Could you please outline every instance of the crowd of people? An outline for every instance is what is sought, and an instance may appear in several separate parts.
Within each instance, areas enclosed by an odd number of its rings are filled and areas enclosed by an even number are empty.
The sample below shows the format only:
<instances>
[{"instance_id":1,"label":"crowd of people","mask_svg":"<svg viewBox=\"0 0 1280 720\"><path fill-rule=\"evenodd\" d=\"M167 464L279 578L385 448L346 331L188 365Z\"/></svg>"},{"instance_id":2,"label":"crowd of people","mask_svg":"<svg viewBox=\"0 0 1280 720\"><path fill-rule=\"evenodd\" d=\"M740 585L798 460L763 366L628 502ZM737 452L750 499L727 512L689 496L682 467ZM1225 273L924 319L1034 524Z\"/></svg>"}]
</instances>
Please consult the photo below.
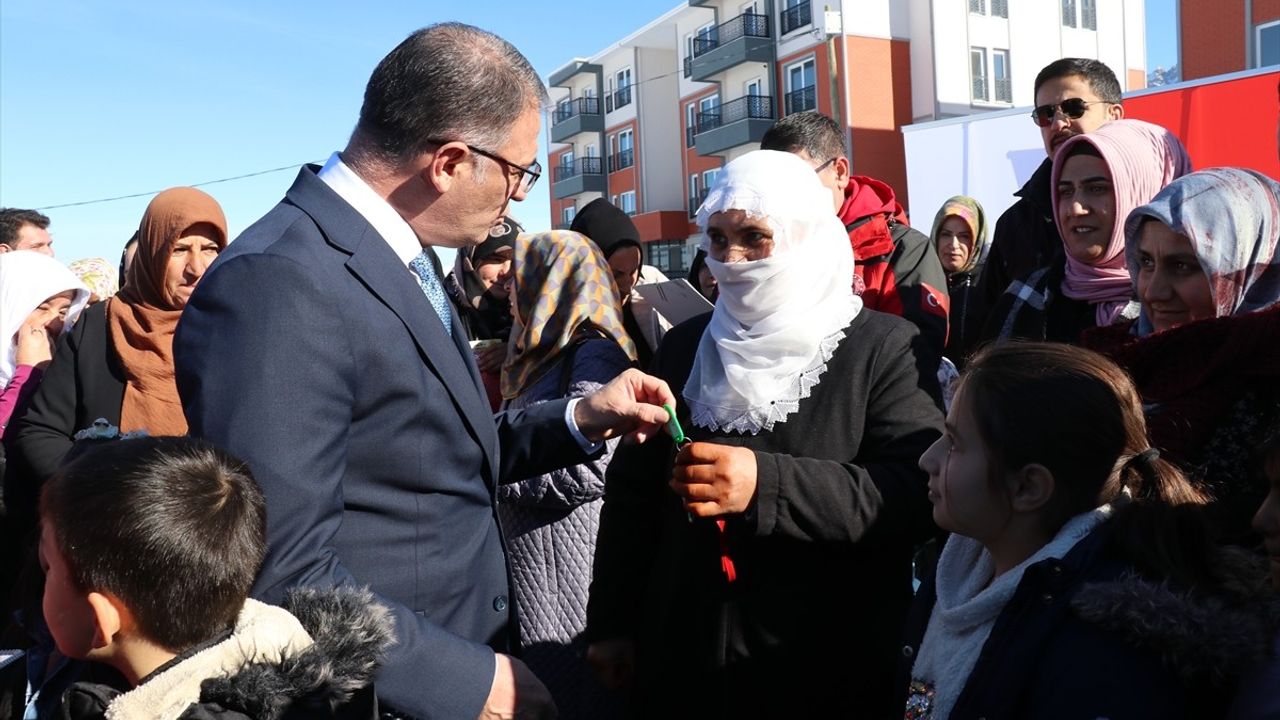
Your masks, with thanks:
<instances>
[{"instance_id":1,"label":"crowd of people","mask_svg":"<svg viewBox=\"0 0 1280 720\"><path fill-rule=\"evenodd\" d=\"M1250 169L1200 169L1169 130L1125 117L1118 82L1102 62L1067 57L1036 77L1034 113L1048 157L992 227L978 199L957 194L937 209L929 235L915 229L888 183L854 173L841 126L817 111L787 115L751 151L726 163L695 217L702 236L687 280L715 309L674 325L635 288L669 280L644 262L644 243L629 215L602 198L583 207L569 231L527 232L510 214L542 174L536 156L546 90L526 58L506 41L478 28L447 22L414 32L373 70L352 138L322 166L304 166L282 201L232 242L218 201L196 188L170 188L152 199L119 262L56 260L47 216L31 210L0 209L0 425L4 475L0 716L31 718L909 718L1278 718L1280 707L1280 184ZM447 275L434 248L457 250Z\"/></svg>"}]
</instances>

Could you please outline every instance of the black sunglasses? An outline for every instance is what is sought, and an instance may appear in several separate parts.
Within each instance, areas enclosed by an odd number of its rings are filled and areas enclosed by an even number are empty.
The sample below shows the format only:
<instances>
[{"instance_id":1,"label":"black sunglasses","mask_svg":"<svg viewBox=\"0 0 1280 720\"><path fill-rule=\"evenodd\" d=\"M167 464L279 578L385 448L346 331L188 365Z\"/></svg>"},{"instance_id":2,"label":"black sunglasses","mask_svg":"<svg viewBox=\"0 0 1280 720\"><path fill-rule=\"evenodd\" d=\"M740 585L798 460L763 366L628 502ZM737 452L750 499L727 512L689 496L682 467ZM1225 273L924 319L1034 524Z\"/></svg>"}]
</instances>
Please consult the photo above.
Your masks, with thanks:
<instances>
[{"instance_id":1,"label":"black sunglasses","mask_svg":"<svg viewBox=\"0 0 1280 720\"><path fill-rule=\"evenodd\" d=\"M1054 120L1059 109L1066 118L1074 120L1082 117L1087 110L1088 106L1096 104L1114 104L1108 101L1087 101L1080 98L1069 98L1058 104L1041 105L1033 109L1031 116L1036 125L1047 128Z\"/></svg>"},{"instance_id":2,"label":"black sunglasses","mask_svg":"<svg viewBox=\"0 0 1280 720\"><path fill-rule=\"evenodd\" d=\"M519 187L522 192L528 193L541 175L542 167L539 161L535 160L532 165L525 167L506 159L495 153L483 150L463 142L466 147L472 152L492 160L501 164L509 170L516 170L520 172ZM429 139L428 142L437 145L442 145L450 141Z\"/></svg>"}]
</instances>

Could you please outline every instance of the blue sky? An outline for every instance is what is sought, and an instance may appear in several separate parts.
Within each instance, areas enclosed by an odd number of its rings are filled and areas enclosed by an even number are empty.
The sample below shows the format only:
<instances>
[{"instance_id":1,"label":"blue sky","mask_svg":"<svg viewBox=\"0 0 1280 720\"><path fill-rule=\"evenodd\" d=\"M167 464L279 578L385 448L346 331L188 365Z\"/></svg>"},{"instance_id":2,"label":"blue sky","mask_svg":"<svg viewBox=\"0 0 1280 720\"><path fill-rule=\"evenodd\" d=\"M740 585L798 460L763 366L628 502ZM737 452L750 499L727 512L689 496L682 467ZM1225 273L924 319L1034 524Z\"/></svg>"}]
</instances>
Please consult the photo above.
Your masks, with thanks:
<instances>
[{"instance_id":1,"label":"blue sky","mask_svg":"<svg viewBox=\"0 0 1280 720\"><path fill-rule=\"evenodd\" d=\"M299 164L322 160L345 143L357 116L364 84L379 59L413 30L436 21L457 20L487 28L512 41L544 76L571 57L591 54L674 7L676 0L557 0L553 3L474 1L460 2L306 2L181 2L146 0L113 3L55 0L4 0L0 5L0 207L43 207L141 193L283 167L287 170L204 187L225 207L233 237L274 205L292 182ZM65 261L91 256L117 258L122 244L135 230L150 195L143 197L47 210L59 257ZM1173 0L1147 0L1149 68L1176 62ZM546 178L514 213L531 230L550 226Z\"/></svg>"}]
</instances>

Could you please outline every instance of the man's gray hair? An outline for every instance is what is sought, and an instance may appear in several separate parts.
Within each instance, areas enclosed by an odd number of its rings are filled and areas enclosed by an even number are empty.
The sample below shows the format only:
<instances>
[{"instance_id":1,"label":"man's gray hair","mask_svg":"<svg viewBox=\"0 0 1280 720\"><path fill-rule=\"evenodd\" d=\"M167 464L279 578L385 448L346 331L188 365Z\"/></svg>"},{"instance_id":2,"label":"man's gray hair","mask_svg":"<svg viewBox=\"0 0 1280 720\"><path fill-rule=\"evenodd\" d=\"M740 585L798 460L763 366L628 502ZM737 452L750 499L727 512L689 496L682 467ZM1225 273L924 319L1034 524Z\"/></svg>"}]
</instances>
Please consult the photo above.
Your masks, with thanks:
<instances>
[{"instance_id":1,"label":"man's gray hair","mask_svg":"<svg viewBox=\"0 0 1280 720\"><path fill-rule=\"evenodd\" d=\"M492 152L506 143L516 119L529 109L540 110L550 104L546 89L530 63L511 43L485 30L459 23L439 23L414 32L379 63L368 82L355 134L360 138L363 151L374 153L385 160L402 160L431 150L430 140L461 141Z\"/></svg>"}]
</instances>

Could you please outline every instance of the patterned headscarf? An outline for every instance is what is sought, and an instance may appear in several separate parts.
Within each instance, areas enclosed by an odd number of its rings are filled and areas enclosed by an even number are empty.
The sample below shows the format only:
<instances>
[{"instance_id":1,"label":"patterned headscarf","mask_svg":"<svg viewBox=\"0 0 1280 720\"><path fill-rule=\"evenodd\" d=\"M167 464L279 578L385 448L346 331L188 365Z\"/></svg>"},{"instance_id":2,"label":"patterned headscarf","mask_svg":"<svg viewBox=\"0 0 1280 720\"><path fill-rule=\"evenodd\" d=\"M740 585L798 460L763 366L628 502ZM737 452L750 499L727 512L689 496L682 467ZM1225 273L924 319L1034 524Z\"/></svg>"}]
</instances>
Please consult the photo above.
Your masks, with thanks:
<instances>
[{"instance_id":1,"label":"patterned headscarf","mask_svg":"<svg viewBox=\"0 0 1280 720\"><path fill-rule=\"evenodd\" d=\"M611 270L599 248L584 236L573 231L550 231L536 234L522 234L516 239L513 272L516 318L501 375L501 389L504 399L512 399L529 388L554 367L561 352L584 330L594 329L615 340L633 362L637 357L636 347L624 329L619 295Z\"/></svg>"},{"instance_id":2,"label":"patterned headscarf","mask_svg":"<svg viewBox=\"0 0 1280 720\"><path fill-rule=\"evenodd\" d=\"M1280 259L1276 256L1280 234L1280 184L1253 170L1234 168L1214 168L1186 175L1167 186L1149 203L1134 210L1125 224L1126 251L1130 277L1137 287L1139 231L1144 221L1154 218L1190 240L1202 268L1208 278L1218 317L1232 316L1264 309L1280 301ZM1137 331L1140 336L1150 334L1152 326L1144 308L1138 322Z\"/></svg>"},{"instance_id":3,"label":"patterned headscarf","mask_svg":"<svg viewBox=\"0 0 1280 720\"><path fill-rule=\"evenodd\" d=\"M71 262L68 267L91 290L90 302L97 302L108 299L116 294L118 290L118 268L104 258L86 258Z\"/></svg>"},{"instance_id":4,"label":"patterned headscarf","mask_svg":"<svg viewBox=\"0 0 1280 720\"><path fill-rule=\"evenodd\" d=\"M1191 161L1183 145L1173 133L1163 127L1138 120L1116 120L1091 133L1075 136L1064 142L1055 155L1052 172L1052 192L1055 221L1060 235L1064 235L1057 210L1059 199L1057 185L1065 164L1077 144L1086 143L1096 148L1109 170L1115 199L1115 223L1106 250L1098 261L1089 265L1066 254L1066 272L1061 289L1068 298L1087 301L1095 305L1097 326L1106 326L1116 321L1132 298L1132 286L1125 263L1124 220L1134 208L1146 203L1174 179L1191 172Z\"/></svg>"},{"instance_id":5,"label":"patterned headscarf","mask_svg":"<svg viewBox=\"0 0 1280 720\"><path fill-rule=\"evenodd\" d=\"M953 274L959 274L971 272L985 263L990 247L983 208L977 200L967 196L958 195L947 199L936 215L930 237L936 250L938 239L938 234L944 221L951 216L959 217L968 224L974 241L966 264Z\"/></svg>"}]
</instances>

